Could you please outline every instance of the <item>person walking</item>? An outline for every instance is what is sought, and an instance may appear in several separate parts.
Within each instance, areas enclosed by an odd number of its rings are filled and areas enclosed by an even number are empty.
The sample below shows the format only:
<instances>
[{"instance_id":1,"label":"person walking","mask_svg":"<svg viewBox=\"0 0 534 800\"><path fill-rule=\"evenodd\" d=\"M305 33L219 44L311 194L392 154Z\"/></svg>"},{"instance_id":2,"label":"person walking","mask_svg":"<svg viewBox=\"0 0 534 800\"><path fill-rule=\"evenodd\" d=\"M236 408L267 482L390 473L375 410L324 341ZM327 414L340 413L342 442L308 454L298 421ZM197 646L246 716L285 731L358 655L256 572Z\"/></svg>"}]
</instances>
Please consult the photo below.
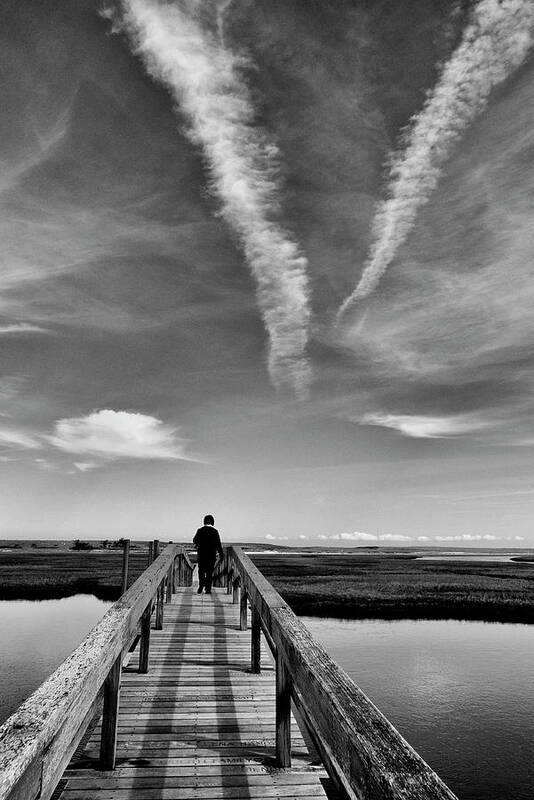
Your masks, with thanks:
<instances>
[{"instance_id":1,"label":"person walking","mask_svg":"<svg viewBox=\"0 0 534 800\"><path fill-rule=\"evenodd\" d=\"M211 515L205 515L203 522L203 526L198 529L194 537L193 542L196 546L197 550L197 556L199 580L199 585L197 593L201 594L204 588L206 594L210 594L211 590L213 575L217 554L222 561L224 555L219 534L214 525L214 517Z\"/></svg>"}]
</instances>

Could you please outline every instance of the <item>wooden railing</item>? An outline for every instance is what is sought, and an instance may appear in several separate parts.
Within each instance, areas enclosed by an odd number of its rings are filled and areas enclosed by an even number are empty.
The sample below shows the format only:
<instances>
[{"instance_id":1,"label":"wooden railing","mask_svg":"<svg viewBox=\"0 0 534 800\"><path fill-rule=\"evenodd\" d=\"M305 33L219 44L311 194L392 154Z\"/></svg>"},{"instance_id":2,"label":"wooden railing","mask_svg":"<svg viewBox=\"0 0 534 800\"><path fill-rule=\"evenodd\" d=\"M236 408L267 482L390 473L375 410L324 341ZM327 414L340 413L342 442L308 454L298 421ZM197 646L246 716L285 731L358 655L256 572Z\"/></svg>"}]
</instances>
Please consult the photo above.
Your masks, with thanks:
<instances>
[{"instance_id":1,"label":"wooden railing","mask_svg":"<svg viewBox=\"0 0 534 800\"><path fill-rule=\"evenodd\" d=\"M150 564L138 579L108 611L80 645L51 676L0 728L0 800L49 800L57 784L102 701L101 769L113 769L115 762L119 684L122 662L135 640L139 638L139 672L148 672L152 607L156 610L156 628L162 628L165 598L169 601L173 587L191 584L193 568L182 545L169 544L159 555L159 544L154 542Z\"/></svg>"},{"instance_id":2,"label":"wooden railing","mask_svg":"<svg viewBox=\"0 0 534 800\"><path fill-rule=\"evenodd\" d=\"M227 548L224 560L218 570L218 582L227 584L227 591L240 606L240 627L246 630L248 604L251 609L251 671L260 672L260 638L262 629L276 661L276 756L279 767L288 767L291 763L291 733L290 724L291 700L297 707L333 781L341 792L352 800L457 800L452 792L401 736L392 725L318 643L277 592L239 547Z\"/></svg>"}]
</instances>

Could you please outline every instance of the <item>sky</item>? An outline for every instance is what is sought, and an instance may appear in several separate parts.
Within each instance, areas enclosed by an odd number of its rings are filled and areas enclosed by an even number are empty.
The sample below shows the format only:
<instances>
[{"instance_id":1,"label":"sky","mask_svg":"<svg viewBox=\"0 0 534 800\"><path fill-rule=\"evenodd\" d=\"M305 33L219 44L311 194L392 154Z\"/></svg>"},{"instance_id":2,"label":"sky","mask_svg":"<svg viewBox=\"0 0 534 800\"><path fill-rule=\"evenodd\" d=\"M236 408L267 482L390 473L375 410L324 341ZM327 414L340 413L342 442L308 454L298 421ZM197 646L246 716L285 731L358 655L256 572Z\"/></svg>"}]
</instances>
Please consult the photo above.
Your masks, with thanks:
<instances>
[{"instance_id":1,"label":"sky","mask_svg":"<svg viewBox=\"0 0 534 800\"><path fill-rule=\"evenodd\" d=\"M335 0L116 0L4 0L0 55L0 534L4 538L156 538L189 541L205 513L213 514L223 539L297 545L534 546L534 282L531 268L534 254L534 7L529 0Z\"/></svg>"}]
</instances>

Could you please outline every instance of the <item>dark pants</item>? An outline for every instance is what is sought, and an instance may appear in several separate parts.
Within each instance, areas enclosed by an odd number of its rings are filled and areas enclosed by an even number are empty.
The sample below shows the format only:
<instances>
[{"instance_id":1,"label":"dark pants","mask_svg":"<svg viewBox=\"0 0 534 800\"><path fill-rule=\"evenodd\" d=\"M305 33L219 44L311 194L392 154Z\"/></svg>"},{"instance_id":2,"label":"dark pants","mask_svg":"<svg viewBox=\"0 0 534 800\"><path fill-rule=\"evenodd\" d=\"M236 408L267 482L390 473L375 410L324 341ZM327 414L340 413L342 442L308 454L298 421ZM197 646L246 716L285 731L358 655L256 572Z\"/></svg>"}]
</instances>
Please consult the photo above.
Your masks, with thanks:
<instances>
[{"instance_id":1,"label":"dark pants","mask_svg":"<svg viewBox=\"0 0 534 800\"><path fill-rule=\"evenodd\" d=\"M213 574L216 558L216 554L209 553L207 554L198 553L199 588L204 588L207 592L211 591Z\"/></svg>"}]
</instances>

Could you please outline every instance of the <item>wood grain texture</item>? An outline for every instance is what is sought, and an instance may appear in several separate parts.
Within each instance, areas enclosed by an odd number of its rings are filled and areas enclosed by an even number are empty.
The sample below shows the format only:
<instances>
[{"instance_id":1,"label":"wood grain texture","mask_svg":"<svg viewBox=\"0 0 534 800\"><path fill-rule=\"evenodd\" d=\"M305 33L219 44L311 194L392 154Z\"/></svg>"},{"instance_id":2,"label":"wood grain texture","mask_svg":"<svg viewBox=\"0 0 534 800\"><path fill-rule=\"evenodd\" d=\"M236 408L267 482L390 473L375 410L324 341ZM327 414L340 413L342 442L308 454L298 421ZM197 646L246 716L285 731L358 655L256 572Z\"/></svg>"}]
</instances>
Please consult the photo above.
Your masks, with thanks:
<instances>
[{"instance_id":1,"label":"wood grain texture","mask_svg":"<svg viewBox=\"0 0 534 800\"><path fill-rule=\"evenodd\" d=\"M53 674L0 728L0 800L47 800L51 795L62 773L94 713L94 707L101 689L116 659L128 649L137 632L138 623L177 552L181 551L180 545L167 548L159 557L109 610L78 647Z\"/></svg>"},{"instance_id":2,"label":"wood grain texture","mask_svg":"<svg viewBox=\"0 0 534 800\"><path fill-rule=\"evenodd\" d=\"M101 771L97 760L101 728L97 726L87 741L83 754L72 761L65 774L61 800L185 800L197 799L228 800L271 798L327 798L320 780L325 778L324 770L312 764L303 738L294 718L289 719L292 730L292 770L277 769L276 762L275 670L267 648L263 647L264 672L255 676L250 669L250 641L248 631L240 631L240 609L224 589L212 589L212 595L198 595L193 587L180 587L166 609L166 623L163 631L151 630L151 669L143 676L135 668L134 659L125 660L121 682L121 696L117 730L117 760L114 772Z\"/></svg>"},{"instance_id":3,"label":"wood grain texture","mask_svg":"<svg viewBox=\"0 0 534 800\"><path fill-rule=\"evenodd\" d=\"M101 728L100 759L100 765L103 770L113 770L115 766L119 702L119 696L122 661L122 654L116 660L111 669L104 683L104 695Z\"/></svg>"},{"instance_id":4,"label":"wood grain texture","mask_svg":"<svg viewBox=\"0 0 534 800\"><path fill-rule=\"evenodd\" d=\"M337 782L343 785L348 796L361 800L457 800L452 792L400 735L390 723L321 646L240 548L231 548L230 557L254 608L258 609L264 627L287 669L310 720L330 754L328 768L335 773Z\"/></svg>"}]
</instances>

